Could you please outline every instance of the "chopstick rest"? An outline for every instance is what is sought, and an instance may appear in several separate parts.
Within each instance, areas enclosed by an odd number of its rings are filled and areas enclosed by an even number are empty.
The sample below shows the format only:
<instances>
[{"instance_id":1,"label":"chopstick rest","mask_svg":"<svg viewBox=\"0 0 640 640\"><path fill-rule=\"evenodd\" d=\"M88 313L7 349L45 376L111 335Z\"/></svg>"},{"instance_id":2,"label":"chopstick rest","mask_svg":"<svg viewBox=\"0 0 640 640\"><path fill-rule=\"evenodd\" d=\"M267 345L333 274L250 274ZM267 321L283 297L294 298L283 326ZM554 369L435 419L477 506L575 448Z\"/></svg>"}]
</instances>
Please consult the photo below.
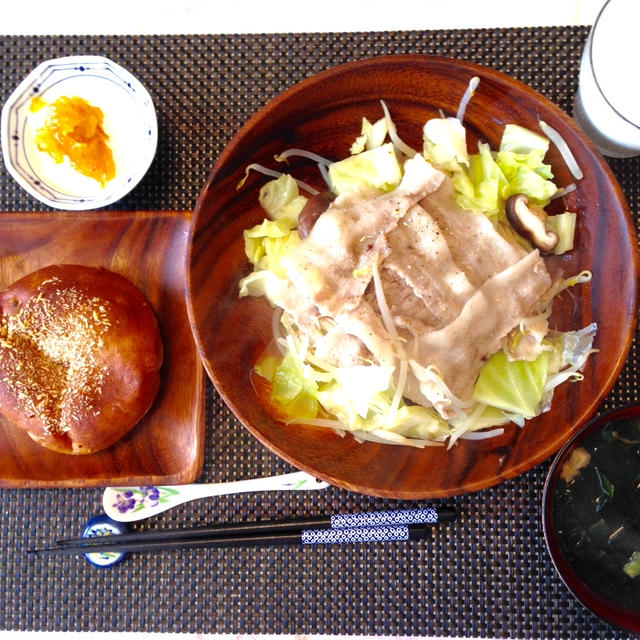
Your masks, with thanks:
<instances>
[{"instance_id":1,"label":"chopstick rest","mask_svg":"<svg viewBox=\"0 0 640 640\"><path fill-rule=\"evenodd\" d=\"M41 549L32 549L30 553L40 555L77 555L94 556L98 554L125 554L129 552L158 551L177 549L274 546L279 545L318 545L369 542L420 540L427 537L435 524L453 520L457 515L456 509L450 506L413 509L381 511L274 521L223 524L214 526L125 533L113 536L113 540L83 537L56 541L56 547Z\"/></svg>"},{"instance_id":2,"label":"chopstick rest","mask_svg":"<svg viewBox=\"0 0 640 640\"><path fill-rule=\"evenodd\" d=\"M105 515L99 515L88 521L83 531L81 540L88 540L108 536L128 534L129 529L125 524L115 521ZM106 552L94 552L84 554L88 562L99 568L104 568L112 566L119 563L126 557L127 553L110 551Z\"/></svg>"}]
</instances>

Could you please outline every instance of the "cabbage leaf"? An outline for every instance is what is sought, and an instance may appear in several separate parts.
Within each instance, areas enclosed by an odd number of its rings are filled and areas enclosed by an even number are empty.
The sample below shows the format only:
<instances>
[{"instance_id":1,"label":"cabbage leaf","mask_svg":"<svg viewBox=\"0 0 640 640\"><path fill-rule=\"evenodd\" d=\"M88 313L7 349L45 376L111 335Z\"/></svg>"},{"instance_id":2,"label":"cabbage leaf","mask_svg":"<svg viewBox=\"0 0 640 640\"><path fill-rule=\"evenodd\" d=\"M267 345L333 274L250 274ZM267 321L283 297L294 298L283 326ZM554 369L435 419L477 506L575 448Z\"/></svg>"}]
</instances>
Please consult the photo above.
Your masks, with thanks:
<instances>
[{"instance_id":1,"label":"cabbage leaf","mask_svg":"<svg viewBox=\"0 0 640 640\"><path fill-rule=\"evenodd\" d=\"M328 168L328 176L330 187L333 193L337 195L351 191L361 190L365 189L386 192L390 191L400 183L402 176L402 168L397 157L392 143L386 143L379 147L373 148L331 164Z\"/></svg>"}]
</instances>

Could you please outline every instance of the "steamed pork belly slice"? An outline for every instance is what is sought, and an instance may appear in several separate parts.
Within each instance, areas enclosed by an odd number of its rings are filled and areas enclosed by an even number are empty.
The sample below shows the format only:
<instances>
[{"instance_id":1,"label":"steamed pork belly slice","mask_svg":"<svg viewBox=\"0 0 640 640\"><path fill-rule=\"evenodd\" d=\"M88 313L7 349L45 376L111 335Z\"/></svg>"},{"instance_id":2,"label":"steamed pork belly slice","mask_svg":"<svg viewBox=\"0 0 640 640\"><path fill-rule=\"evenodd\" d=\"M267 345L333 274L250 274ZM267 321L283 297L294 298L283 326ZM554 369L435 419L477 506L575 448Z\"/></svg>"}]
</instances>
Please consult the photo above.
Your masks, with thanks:
<instances>
[{"instance_id":1,"label":"steamed pork belly slice","mask_svg":"<svg viewBox=\"0 0 640 640\"><path fill-rule=\"evenodd\" d=\"M535 250L528 254L518 262L487 280L466 303L460 315L445 327L439 330L423 334L415 343L415 351L407 350L415 356L415 360L420 367L434 366L439 371L448 387L459 399L468 400L480 370L487 358L498 350L504 336L535 310L538 301L551 285L551 280L539 252Z\"/></svg>"},{"instance_id":2,"label":"steamed pork belly slice","mask_svg":"<svg viewBox=\"0 0 640 640\"><path fill-rule=\"evenodd\" d=\"M409 337L414 336L426 331L442 327L442 322L427 307L422 299L418 297L410 286L393 270L382 267L380 271L380 280L388 308L399 332L406 337L402 330L409 331ZM378 301L373 287L371 285L366 291L364 299L379 313Z\"/></svg>"},{"instance_id":3,"label":"steamed pork belly slice","mask_svg":"<svg viewBox=\"0 0 640 640\"><path fill-rule=\"evenodd\" d=\"M521 360L532 361L536 359L544 349L543 341L549 332L548 314L538 312L531 316L521 320L518 327L518 340L510 340L510 335L505 336L501 344L502 349L510 360Z\"/></svg>"},{"instance_id":4,"label":"steamed pork belly slice","mask_svg":"<svg viewBox=\"0 0 640 640\"><path fill-rule=\"evenodd\" d=\"M335 366L347 366L367 364L376 361L380 364L394 365L394 353L389 337L376 310L364 300L356 309L340 314L334 318L321 315L317 307L311 303L295 287L290 285L278 300L278 305L292 320L301 332L309 336L315 356Z\"/></svg>"},{"instance_id":5,"label":"steamed pork belly slice","mask_svg":"<svg viewBox=\"0 0 640 640\"><path fill-rule=\"evenodd\" d=\"M394 366L395 360L394 347L380 317L375 310L364 298L356 309L344 312L335 316L335 322L347 333L359 339L366 346L379 365Z\"/></svg>"},{"instance_id":6,"label":"steamed pork belly slice","mask_svg":"<svg viewBox=\"0 0 640 640\"><path fill-rule=\"evenodd\" d=\"M419 204L411 207L398 225L386 236L390 251L383 263L383 268L395 273L423 303L426 308L426 313L422 313L417 317L429 315L436 319L428 325L439 328L453 320L460 312L464 304L474 292L475 288L464 273L455 263L444 235L435 221ZM396 304L397 296L393 296L394 302L392 313L407 317L418 310L413 302L408 312L404 310L407 299Z\"/></svg>"},{"instance_id":7,"label":"steamed pork belly slice","mask_svg":"<svg viewBox=\"0 0 640 640\"><path fill-rule=\"evenodd\" d=\"M331 316L357 307L371 279L371 265L389 252L385 234L392 230L410 207L439 186L445 175L435 169L419 155L405 163L405 170L402 181L393 191L380 195L366 197L359 193L344 194L336 198L329 207L318 219L308 235L283 262L289 278L319 309L323 314Z\"/></svg>"},{"instance_id":8,"label":"steamed pork belly slice","mask_svg":"<svg viewBox=\"0 0 640 640\"><path fill-rule=\"evenodd\" d=\"M374 358L363 342L355 336L348 333L331 319L320 315L318 308L300 293L293 285L289 285L281 294L276 301L278 305L282 310L285 317L295 324L301 332L309 337L316 357L331 365L342 367L366 364L371 362Z\"/></svg>"},{"instance_id":9,"label":"steamed pork belly slice","mask_svg":"<svg viewBox=\"0 0 640 640\"><path fill-rule=\"evenodd\" d=\"M361 340L355 336L348 333L340 326L334 325L314 341L313 346L314 350L314 354L317 358L337 367L346 367L370 364L374 359L374 357Z\"/></svg>"},{"instance_id":10,"label":"steamed pork belly slice","mask_svg":"<svg viewBox=\"0 0 640 640\"><path fill-rule=\"evenodd\" d=\"M317 307L312 303L293 285L289 284L286 288L274 302L282 309L284 313L288 314L296 325L305 333L309 333L317 329L320 315Z\"/></svg>"},{"instance_id":11,"label":"steamed pork belly slice","mask_svg":"<svg viewBox=\"0 0 640 640\"><path fill-rule=\"evenodd\" d=\"M447 176L443 181L438 190L426 196L420 203L436 222L443 233L454 261L475 287L479 286L489 277L505 269L519 260L527 253L523 248L512 245L497 231L492 223L484 214L472 212L459 207L455 200L455 193L451 179Z\"/></svg>"}]
</instances>

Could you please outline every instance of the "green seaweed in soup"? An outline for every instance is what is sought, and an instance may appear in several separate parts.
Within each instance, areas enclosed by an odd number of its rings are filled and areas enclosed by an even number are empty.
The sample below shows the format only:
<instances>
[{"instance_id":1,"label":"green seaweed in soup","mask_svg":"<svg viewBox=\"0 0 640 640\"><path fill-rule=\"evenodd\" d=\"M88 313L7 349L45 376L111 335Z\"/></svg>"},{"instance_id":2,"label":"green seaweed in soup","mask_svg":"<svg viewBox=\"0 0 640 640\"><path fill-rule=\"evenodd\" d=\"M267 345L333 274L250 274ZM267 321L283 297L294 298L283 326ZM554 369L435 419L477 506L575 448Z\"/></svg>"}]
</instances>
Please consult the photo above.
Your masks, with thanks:
<instances>
[{"instance_id":1,"label":"green seaweed in soup","mask_svg":"<svg viewBox=\"0 0 640 640\"><path fill-rule=\"evenodd\" d=\"M553 498L553 526L566 559L577 576L594 592L611 602L635 612L640 611L640 421L636 419L610 421L602 428L594 430L567 458L560 472Z\"/></svg>"}]
</instances>

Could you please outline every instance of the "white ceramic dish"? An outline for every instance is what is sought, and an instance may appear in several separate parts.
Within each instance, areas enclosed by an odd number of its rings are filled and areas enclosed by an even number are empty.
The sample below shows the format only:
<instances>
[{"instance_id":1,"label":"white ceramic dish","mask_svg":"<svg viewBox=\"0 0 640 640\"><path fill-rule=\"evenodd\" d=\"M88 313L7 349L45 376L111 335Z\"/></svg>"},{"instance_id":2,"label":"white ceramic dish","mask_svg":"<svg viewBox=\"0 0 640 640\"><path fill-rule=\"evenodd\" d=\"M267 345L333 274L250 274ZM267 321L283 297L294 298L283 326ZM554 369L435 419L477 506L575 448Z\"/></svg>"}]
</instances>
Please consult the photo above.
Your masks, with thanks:
<instances>
[{"instance_id":1,"label":"white ceramic dish","mask_svg":"<svg viewBox=\"0 0 640 640\"><path fill-rule=\"evenodd\" d=\"M154 157L157 145L157 123L155 109L151 97L143 85L130 73L109 59L97 56L72 56L45 61L33 70L13 92L3 107L0 122L0 135L5 165L12 176L28 193L51 207L68 210L85 210L103 207L119 200L135 187L146 173ZM108 136L116 168L116 175L102 187L98 181L82 175L72 168L66 158L64 162L58 164L47 154L38 150L34 140L36 131L43 123L46 110L30 112L30 104L33 96L40 96L47 104L62 96L79 96L104 112L103 127Z\"/></svg>"}]
</instances>

